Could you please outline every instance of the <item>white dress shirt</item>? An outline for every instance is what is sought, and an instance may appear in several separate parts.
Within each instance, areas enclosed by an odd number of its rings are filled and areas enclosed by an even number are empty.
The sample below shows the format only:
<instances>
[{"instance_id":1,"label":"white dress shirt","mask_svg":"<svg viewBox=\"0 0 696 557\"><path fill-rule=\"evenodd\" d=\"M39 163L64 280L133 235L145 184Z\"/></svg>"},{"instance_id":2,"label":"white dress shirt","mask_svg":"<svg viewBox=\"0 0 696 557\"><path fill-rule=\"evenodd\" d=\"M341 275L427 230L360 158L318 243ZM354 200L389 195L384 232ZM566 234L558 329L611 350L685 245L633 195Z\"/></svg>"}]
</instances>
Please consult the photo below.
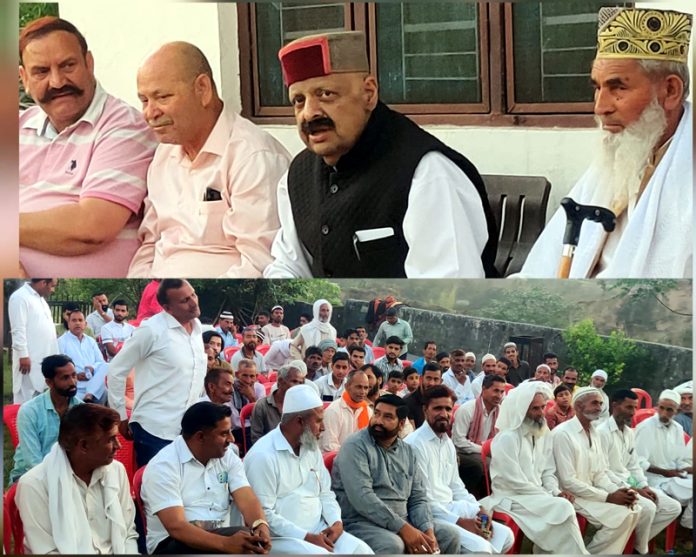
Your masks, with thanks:
<instances>
[{"instance_id":1,"label":"white dress shirt","mask_svg":"<svg viewBox=\"0 0 696 557\"><path fill-rule=\"evenodd\" d=\"M467 437L471 424L475 409L476 399L472 399L460 406L455 414L452 430L452 438L454 445L465 453L481 453L481 446L469 440ZM487 439L491 431L493 421L492 416L486 409L484 404L483 412L484 416L484 423L482 429L482 438Z\"/></svg>"},{"instance_id":2,"label":"white dress shirt","mask_svg":"<svg viewBox=\"0 0 696 557\"><path fill-rule=\"evenodd\" d=\"M423 156L414 173L408 198L408 205L403 222L404 237L409 247L405 262L405 270L407 278L484 278L484 272L481 260L481 254L488 239L487 226L480 197L475 187L459 167L439 152L431 152ZM273 243L271 253L276 260L263 271L266 278L311 278L311 257L300 241L293 217L285 172L278 187L278 209L281 227ZM430 222L438 226L424 226Z\"/></svg>"},{"instance_id":3,"label":"white dress shirt","mask_svg":"<svg viewBox=\"0 0 696 557\"><path fill-rule=\"evenodd\" d=\"M323 523L326 527L341 519L341 510L331 489L331 478L323 462L322 454L318 449L310 450L304 446L300 446L300 456L296 455L278 426L270 432L256 442L244 458L244 466L249 482L262 505L273 535L303 539L308 532L314 533L318 525Z\"/></svg>"},{"instance_id":4,"label":"white dress shirt","mask_svg":"<svg viewBox=\"0 0 696 557\"><path fill-rule=\"evenodd\" d=\"M318 386L322 400L326 401L329 400L335 400L341 396L345 388L346 378L344 378L339 388L335 387L331 372L313 381Z\"/></svg>"},{"instance_id":5,"label":"white dress shirt","mask_svg":"<svg viewBox=\"0 0 696 557\"><path fill-rule=\"evenodd\" d=\"M108 366L95 340L84 333L81 339L68 330L58 339L59 351L67 355L73 360L77 373L83 373L88 366L93 368L92 377L85 381L77 381L78 399L83 399L86 393L94 395L100 401L106 389L105 380L108 370Z\"/></svg>"},{"instance_id":6,"label":"white dress shirt","mask_svg":"<svg viewBox=\"0 0 696 557\"><path fill-rule=\"evenodd\" d=\"M229 524L231 506L230 495L241 488L249 486L242 463L230 446L223 457L209 460L205 466L196 459L181 436L177 436L172 443L161 450L149 463L143 475L141 494L147 520L147 545L148 553L152 553L160 542L170 535L156 515L161 510L173 507L183 507L186 520L220 521L221 527Z\"/></svg>"},{"instance_id":7,"label":"white dress shirt","mask_svg":"<svg viewBox=\"0 0 696 557\"><path fill-rule=\"evenodd\" d=\"M323 453L339 450L346 438L353 433L359 430L358 423L358 419L363 410L355 411L349 407L342 395L333 401L324 411L324 430L321 434L320 443L320 448ZM373 412L372 408L368 405L365 410L368 412L368 415L371 419Z\"/></svg>"},{"instance_id":8,"label":"white dress shirt","mask_svg":"<svg viewBox=\"0 0 696 557\"><path fill-rule=\"evenodd\" d=\"M119 323L114 320L103 326L101 332L102 344L107 344L112 343L116 344L122 342L131 337L136 328L132 325L124 321L124 322Z\"/></svg>"},{"instance_id":9,"label":"white dress shirt","mask_svg":"<svg viewBox=\"0 0 696 557\"><path fill-rule=\"evenodd\" d=\"M267 344L271 345L278 341L290 339L290 331L288 327L284 325L276 326L270 323L261 328L261 332L264 339L263 344Z\"/></svg>"},{"instance_id":10,"label":"white dress shirt","mask_svg":"<svg viewBox=\"0 0 696 557\"><path fill-rule=\"evenodd\" d=\"M450 369L442 375L442 382L448 387L453 390L457 398L456 403L461 405L470 400L476 398L472 390L472 382L465 373L466 380L463 384L459 382L451 369Z\"/></svg>"},{"instance_id":11,"label":"white dress shirt","mask_svg":"<svg viewBox=\"0 0 696 557\"><path fill-rule=\"evenodd\" d=\"M19 359L29 357L31 361L31 367L29 378L34 391L41 393L47 388L44 377L41 371L41 361L47 356L58 352L58 346L55 327L49 307L45 299L32 288L29 283L25 283L22 287L13 292L8 301L8 309L12 338L13 362L12 368L13 378L13 393L17 396L22 388L23 376L19 370ZM15 400L16 404L26 400Z\"/></svg>"},{"instance_id":12,"label":"white dress shirt","mask_svg":"<svg viewBox=\"0 0 696 557\"><path fill-rule=\"evenodd\" d=\"M636 447L634 430L626 425L623 429L619 429L614 417L604 420L596 429L601 437L605 457L608 463L609 469L616 477L615 481L624 485L639 488L647 487L648 483L644 472L640 465L640 461Z\"/></svg>"},{"instance_id":13,"label":"white dress shirt","mask_svg":"<svg viewBox=\"0 0 696 557\"><path fill-rule=\"evenodd\" d=\"M135 397L131 421L137 422L149 433L163 439L173 440L179 433L181 418L188 407L198 401L204 389L203 381L207 367L207 359L204 351L200 320L194 319L191 334L171 315L163 311L144 321L110 363L108 376L109 394L109 405L120 413L121 419L126 419L125 394L125 381L131 369L135 367L134 382Z\"/></svg>"},{"instance_id":14,"label":"white dress shirt","mask_svg":"<svg viewBox=\"0 0 696 557\"><path fill-rule=\"evenodd\" d=\"M639 456L642 469L646 471L647 480L651 486L659 487L673 479L647 471L650 466L671 470L684 468L691 466L685 449L684 434L682 426L672 419L668 425L661 423L657 414L638 424L635 430L635 445Z\"/></svg>"},{"instance_id":15,"label":"white dress shirt","mask_svg":"<svg viewBox=\"0 0 696 557\"><path fill-rule=\"evenodd\" d=\"M291 340L279 340L272 343L264 358L264 364L267 370L277 370L288 363L291 359L290 350L290 344Z\"/></svg>"},{"instance_id":16,"label":"white dress shirt","mask_svg":"<svg viewBox=\"0 0 696 557\"><path fill-rule=\"evenodd\" d=\"M106 322L96 310L86 316L87 325L91 328L94 333L95 337L97 337L101 334L101 330L104 325L111 322L111 321ZM114 316L112 308L108 308L106 312L107 316L111 317L112 322Z\"/></svg>"}]
</instances>

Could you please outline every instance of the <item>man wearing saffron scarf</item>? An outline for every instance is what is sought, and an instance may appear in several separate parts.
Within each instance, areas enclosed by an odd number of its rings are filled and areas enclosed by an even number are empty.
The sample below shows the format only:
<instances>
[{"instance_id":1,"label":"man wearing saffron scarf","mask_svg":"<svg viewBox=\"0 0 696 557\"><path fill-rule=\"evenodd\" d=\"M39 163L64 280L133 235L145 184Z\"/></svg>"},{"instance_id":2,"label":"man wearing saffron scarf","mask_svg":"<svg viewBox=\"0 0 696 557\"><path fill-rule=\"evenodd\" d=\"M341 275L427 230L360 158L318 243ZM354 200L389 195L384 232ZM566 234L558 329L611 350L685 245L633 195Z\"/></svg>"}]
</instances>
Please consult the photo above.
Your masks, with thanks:
<instances>
[{"instance_id":1,"label":"man wearing saffron scarf","mask_svg":"<svg viewBox=\"0 0 696 557\"><path fill-rule=\"evenodd\" d=\"M456 413L452 430L452 439L457 449L459 460L459 473L469 492L479 499L485 496L484 473L481 457L481 444L495 435L495 424L497 419L499 408L505 392L505 379L498 375L488 375L483 378L481 394L475 399L471 400L460 406Z\"/></svg>"},{"instance_id":2,"label":"man wearing saffron scarf","mask_svg":"<svg viewBox=\"0 0 696 557\"><path fill-rule=\"evenodd\" d=\"M306 349L311 346L318 346L321 341L327 339L335 341L337 336L336 330L330 323L332 312L332 306L326 299L317 299L313 305L313 320L301 327L299 332L292 341L290 345L290 350L291 356L295 359L303 359Z\"/></svg>"},{"instance_id":3,"label":"man wearing saffron scarf","mask_svg":"<svg viewBox=\"0 0 696 557\"><path fill-rule=\"evenodd\" d=\"M372 408L368 405L367 396L370 389L368 375L364 370L353 370L348 374L343 394L328 406L324 414L324 424L325 428L321 435L320 442L320 447L323 453L338 450L346 438L355 432L368 426L372 413Z\"/></svg>"}]
</instances>

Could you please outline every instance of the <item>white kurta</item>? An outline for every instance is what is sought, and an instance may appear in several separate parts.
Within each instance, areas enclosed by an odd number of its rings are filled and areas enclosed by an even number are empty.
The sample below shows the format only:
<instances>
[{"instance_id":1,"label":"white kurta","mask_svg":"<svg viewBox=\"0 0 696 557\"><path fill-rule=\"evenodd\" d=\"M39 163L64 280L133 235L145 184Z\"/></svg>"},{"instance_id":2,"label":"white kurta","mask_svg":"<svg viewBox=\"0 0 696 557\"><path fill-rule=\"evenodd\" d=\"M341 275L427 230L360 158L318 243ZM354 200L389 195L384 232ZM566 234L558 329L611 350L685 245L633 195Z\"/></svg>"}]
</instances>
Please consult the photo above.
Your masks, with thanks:
<instances>
[{"instance_id":1,"label":"white kurta","mask_svg":"<svg viewBox=\"0 0 696 557\"><path fill-rule=\"evenodd\" d=\"M246 455L243 462L247 478L262 506L270 527L271 535L302 540L309 533L317 534L341 519L341 510L331 489L331 478L323 462L321 451L301 446L298 457L278 426L255 443ZM369 554L373 553L366 544L345 531L335 543L335 554L352 553ZM309 553L316 553L318 548L305 541ZM278 542L274 539L274 550L279 551Z\"/></svg>"},{"instance_id":2,"label":"white kurta","mask_svg":"<svg viewBox=\"0 0 696 557\"><path fill-rule=\"evenodd\" d=\"M472 383L468 376L463 384L459 382L451 369L443 374L442 381L445 385L454 391L457 398L456 403L460 405L476 397L475 396L472 390Z\"/></svg>"},{"instance_id":3,"label":"white kurta","mask_svg":"<svg viewBox=\"0 0 696 557\"><path fill-rule=\"evenodd\" d=\"M649 484L640 465L638 455L635 449L635 441L633 429L629 427L619 428L613 416L598 426L597 430L601 437L607 463L608 472L615 476L615 481L625 487L643 488ZM638 504L641 508L641 513L636 530L635 546L640 553L648 553L648 542L671 523L681 513L681 505L662 491L655 487L657 498L656 503L645 497L639 495Z\"/></svg>"},{"instance_id":4,"label":"white kurta","mask_svg":"<svg viewBox=\"0 0 696 557\"><path fill-rule=\"evenodd\" d=\"M627 225L616 245L611 261L596 278L683 278L692 276L693 249L692 244L693 215L692 124L690 103L685 103L685 111L670 144L629 217ZM559 207L531 249L519 276L541 278L554 278L558 270L566 221L565 211ZM600 223L585 221L570 272L570 278L589 278L607 236ZM596 187L601 181L596 168L592 167L581 178L568 195L578 203L605 206L609 205L606 192Z\"/></svg>"},{"instance_id":5,"label":"white kurta","mask_svg":"<svg viewBox=\"0 0 696 557\"><path fill-rule=\"evenodd\" d=\"M475 187L459 167L439 152L431 152L422 157L414 173L403 223L404 236L409 247L405 262L405 271L408 278L484 278L481 255L488 239L487 225L480 197ZM264 278L311 278L311 256L301 243L294 222L288 190L286 172L278 187L278 206L281 228L274 240L271 253L276 260L264 270ZM437 226L428 226L424 223L437 223Z\"/></svg>"},{"instance_id":6,"label":"white kurta","mask_svg":"<svg viewBox=\"0 0 696 557\"><path fill-rule=\"evenodd\" d=\"M453 442L448 435L438 436L426 421L415 431L403 440L413 447L417 462L423 473L425 487L434 519L453 524L460 518L475 518L480 510L480 505L474 496L467 491L459 475L456 452ZM514 536L510 528L498 522L491 522L492 534L490 541L460 527L460 541L463 551L469 553L505 553L514 544Z\"/></svg>"},{"instance_id":7,"label":"white kurta","mask_svg":"<svg viewBox=\"0 0 696 557\"><path fill-rule=\"evenodd\" d=\"M465 453L480 453L482 449L480 445L471 441L467 437L471 424L475 409L476 399L473 399L460 406L455 414L452 430L452 439L457 449L461 450ZM488 413L484 405L483 411L484 421L482 428L482 439L487 439L490 433L493 422L493 418L492 413Z\"/></svg>"},{"instance_id":8,"label":"white kurta","mask_svg":"<svg viewBox=\"0 0 696 557\"><path fill-rule=\"evenodd\" d=\"M83 373L86 367L92 367L91 378L85 381L77 381L77 396L81 401L86 394L90 394L100 401L106 392L106 377L108 370L108 366L95 340L84 334L81 339L67 330L58 340L59 349L61 353L68 355L74 362L77 373Z\"/></svg>"},{"instance_id":9,"label":"white kurta","mask_svg":"<svg viewBox=\"0 0 696 557\"><path fill-rule=\"evenodd\" d=\"M568 500L556 496L561 492L554 471L550 434L534 439L521 428L499 432L493 439L491 446L491 463L490 468L492 495L480 501L482 505L510 515L520 527L526 536L546 552L562 554L587 554L580 532L573 506Z\"/></svg>"},{"instance_id":10,"label":"white kurta","mask_svg":"<svg viewBox=\"0 0 696 557\"><path fill-rule=\"evenodd\" d=\"M363 411L367 411L370 418L372 417L373 411L369 405L364 409L360 409L357 411L352 410L341 396L332 402L324 411L324 430L321 434L320 443L320 450L325 453L338 450L347 437L353 433L359 430L358 423L358 418Z\"/></svg>"},{"instance_id":11,"label":"white kurta","mask_svg":"<svg viewBox=\"0 0 696 557\"><path fill-rule=\"evenodd\" d=\"M577 417L577 416L557 426L551 433L555 465L561 488L575 495L574 505L577 511L599 529L587 547L589 553L621 554L638 520L640 508L633 510L625 506L606 502L607 496L621 487L614 483L607 472L600 437L592 424L589 438Z\"/></svg>"},{"instance_id":12,"label":"white kurta","mask_svg":"<svg viewBox=\"0 0 696 557\"><path fill-rule=\"evenodd\" d=\"M41 371L41 362L47 356L58 352L58 347L55 326L53 322L50 309L45 299L32 288L29 283L25 283L22 287L13 292L8 301L8 313L11 326L13 358L12 367L14 403L21 403L30 399L33 393L41 393L47 388L44 377ZM29 374L25 375L19 372L19 358L30 357L31 365Z\"/></svg>"}]
</instances>

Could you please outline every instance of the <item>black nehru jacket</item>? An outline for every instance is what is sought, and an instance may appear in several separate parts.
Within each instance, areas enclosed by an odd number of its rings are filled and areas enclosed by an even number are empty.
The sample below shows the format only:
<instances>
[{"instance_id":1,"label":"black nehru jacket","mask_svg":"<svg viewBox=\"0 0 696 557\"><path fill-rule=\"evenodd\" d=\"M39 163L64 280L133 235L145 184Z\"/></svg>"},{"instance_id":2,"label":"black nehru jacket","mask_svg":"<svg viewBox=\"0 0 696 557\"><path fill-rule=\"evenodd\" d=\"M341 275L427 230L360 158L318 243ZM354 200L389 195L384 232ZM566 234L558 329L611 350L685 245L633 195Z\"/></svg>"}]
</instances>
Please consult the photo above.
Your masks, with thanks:
<instances>
[{"instance_id":1,"label":"black nehru jacket","mask_svg":"<svg viewBox=\"0 0 696 557\"><path fill-rule=\"evenodd\" d=\"M481 257L486 277L498 276L494 266L497 243L497 232L482 179L471 162L405 117L380 102L372 113L365 129L355 146L331 168L321 158L305 148L291 163L288 176L288 188L294 222L301 242L313 258L312 271L314 277L366 277L377 278L406 277L404 266L408 250L403 231L402 224L408 205L408 197L415 170L424 155L432 151L440 152L455 163L468 177L480 195L488 227L488 241ZM356 244L354 240L355 231L392 227L395 236ZM438 222L423 222L424 227L438 227Z\"/></svg>"}]
</instances>

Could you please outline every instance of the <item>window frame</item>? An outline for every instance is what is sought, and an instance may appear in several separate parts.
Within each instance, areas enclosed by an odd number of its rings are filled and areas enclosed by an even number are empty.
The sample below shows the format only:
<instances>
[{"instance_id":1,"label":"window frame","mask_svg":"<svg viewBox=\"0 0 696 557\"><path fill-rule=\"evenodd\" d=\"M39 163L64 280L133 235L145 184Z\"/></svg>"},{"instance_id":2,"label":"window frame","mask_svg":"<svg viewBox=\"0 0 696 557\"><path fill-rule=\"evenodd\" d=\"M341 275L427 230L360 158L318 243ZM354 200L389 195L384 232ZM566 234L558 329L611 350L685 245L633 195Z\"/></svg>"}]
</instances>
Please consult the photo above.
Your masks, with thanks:
<instances>
[{"instance_id":1,"label":"window frame","mask_svg":"<svg viewBox=\"0 0 696 557\"><path fill-rule=\"evenodd\" d=\"M389 107L408 116L420 125L481 126L495 127L539 127L590 128L596 126L592 110L593 102L545 103L523 103L515 101L512 3L478 2L482 97L482 103L444 104L394 104ZM255 3L237 3L240 62L240 85L243 116L258 124L277 125L295 124L292 108L289 103L285 106L259 106L259 68L258 63ZM370 67L373 74L377 75L376 3L345 2L345 30L361 30L366 34Z\"/></svg>"}]
</instances>

